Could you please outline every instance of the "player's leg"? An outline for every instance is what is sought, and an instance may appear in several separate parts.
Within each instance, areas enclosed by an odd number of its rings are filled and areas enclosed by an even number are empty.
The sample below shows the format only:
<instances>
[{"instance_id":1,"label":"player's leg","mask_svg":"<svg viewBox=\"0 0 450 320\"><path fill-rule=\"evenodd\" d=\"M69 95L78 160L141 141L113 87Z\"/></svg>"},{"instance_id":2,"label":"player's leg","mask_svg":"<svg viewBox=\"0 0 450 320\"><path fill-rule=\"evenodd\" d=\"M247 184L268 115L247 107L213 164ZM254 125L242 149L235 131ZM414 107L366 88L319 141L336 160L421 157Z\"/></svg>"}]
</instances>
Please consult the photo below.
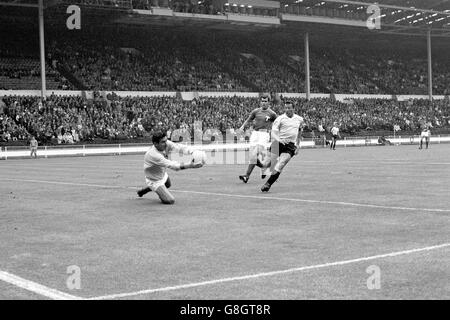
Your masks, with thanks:
<instances>
[{"instance_id":1,"label":"player's leg","mask_svg":"<svg viewBox=\"0 0 450 320\"><path fill-rule=\"evenodd\" d=\"M263 186L260 190L264 192L270 191L269 190L273 183L275 183L279 177L283 169L291 159L292 158L291 154L287 153L282 153L279 157L279 158L271 174L271 175L267 181Z\"/></svg>"},{"instance_id":2,"label":"player's leg","mask_svg":"<svg viewBox=\"0 0 450 320\"><path fill-rule=\"evenodd\" d=\"M146 194L152 191L152 187L153 189L157 186L155 186L155 182L150 180L146 178L146 182L147 186L137 191L137 195L140 197L142 197Z\"/></svg>"},{"instance_id":3,"label":"player's leg","mask_svg":"<svg viewBox=\"0 0 450 320\"><path fill-rule=\"evenodd\" d=\"M429 143L429 139L430 141L429 137L426 137L425 140L426 145L426 149L428 149Z\"/></svg>"},{"instance_id":4,"label":"player's leg","mask_svg":"<svg viewBox=\"0 0 450 320\"><path fill-rule=\"evenodd\" d=\"M257 163L258 160L257 155L258 154L257 147L256 145L251 145L249 150L250 162L249 164L245 175L240 175L239 178L241 180L245 183L247 183L250 176Z\"/></svg>"},{"instance_id":5,"label":"player's leg","mask_svg":"<svg viewBox=\"0 0 450 320\"><path fill-rule=\"evenodd\" d=\"M149 186L146 187L141 189L137 191L138 196L141 197L148 193L152 191L151 187ZM168 189L171 187L171 181L169 177L166 172L167 177L166 175L163 179L165 187ZM155 188L155 185L153 184L148 180L147 181L148 184L152 184L153 188Z\"/></svg>"},{"instance_id":6,"label":"player's leg","mask_svg":"<svg viewBox=\"0 0 450 320\"><path fill-rule=\"evenodd\" d=\"M261 176L264 180L266 173L267 167L264 167L264 163L268 161L266 159L268 156L266 152L266 148L265 146L260 144L260 145L257 146L257 161L256 166L258 166L260 168Z\"/></svg>"},{"instance_id":7,"label":"player's leg","mask_svg":"<svg viewBox=\"0 0 450 320\"><path fill-rule=\"evenodd\" d=\"M152 191L150 187L147 187L143 188L137 191L138 196L141 197L148 193Z\"/></svg>"},{"instance_id":8,"label":"player's leg","mask_svg":"<svg viewBox=\"0 0 450 320\"><path fill-rule=\"evenodd\" d=\"M165 183L166 188L169 189L171 186L171 181L169 177L167 177L167 179Z\"/></svg>"},{"instance_id":9,"label":"player's leg","mask_svg":"<svg viewBox=\"0 0 450 320\"><path fill-rule=\"evenodd\" d=\"M264 159L263 163L265 163L269 162L269 165L266 167L261 167L261 178L264 179L269 175L271 174L271 165L272 161L271 160L271 156L268 154L267 154ZM266 160L267 159L269 160Z\"/></svg>"},{"instance_id":10,"label":"player's leg","mask_svg":"<svg viewBox=\"0 0 450 320\"><path fill-rule=\"evenodd\" d=\"M171 194L165 185L161 185L163 186L159 186L155 191L158 196L163 204L174 204L175 200L174 196Z\"/></svg>"},{"instance_id":11,"label":"player's leg","mask_svg":"<svg viewBox=\"0 0 450 320\"><path fill-rule=\"evenodd\" d=\"M280 150L279 146L279 142L273 140L268 151L266 151L266 156L261 163L261 168L269 171L273 171L275 165L276 165Z\"/></svg>"},{"instance_id":12,"label":"player's leg","mask_svg":"<svg viewBox=\"0 0 450 320\"><path fill-rule=\"evenodd\" d=\"M421 136L420 140L420 144L419 149L422 149L423 141L423 137Z\"/></svg>"},{"instance_id":13,"label":"player's leg","mask_svg":"<svg viewBox=\"0 0 450 320\"><path fill-rule=\"evenodd\" d=\"M265 132L261 137L260 141L259 150L260 165L261 171L261 177L263 180L266 176L270 175L270 164L265 166L265 168L263 164L268 162L271 158L271 154L268 150L269 145L270 147L270 134L269 132Z\"/></svg>"}]
</instances>

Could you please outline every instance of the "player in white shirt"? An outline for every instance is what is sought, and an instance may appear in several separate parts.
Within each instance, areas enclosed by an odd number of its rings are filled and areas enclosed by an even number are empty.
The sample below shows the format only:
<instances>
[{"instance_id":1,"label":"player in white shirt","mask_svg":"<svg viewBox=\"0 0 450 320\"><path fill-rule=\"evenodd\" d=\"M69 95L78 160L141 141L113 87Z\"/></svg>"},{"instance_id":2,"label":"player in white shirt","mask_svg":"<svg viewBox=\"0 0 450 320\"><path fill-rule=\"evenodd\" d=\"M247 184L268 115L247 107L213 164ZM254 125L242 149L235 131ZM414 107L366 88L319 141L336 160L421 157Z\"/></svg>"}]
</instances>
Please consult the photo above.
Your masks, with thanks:
<instances>
[{"instance_id":1,"label":"player in white shirt","mask_svg":"<svg viewBox=\"0 0 450 320\"><path fill-rule=\"evenodd\" d=\"M38 143L34 136L32 136L30 142L30 157L33 158L37 158L37 153Z\"/></svg>"},{"instance_id":2,"label":"player in white shirt","mask_svg":"<svg viewBox=\"0 0 450 320\"><path fill-rule=\"evenodd\" d=\"M340 139L339 127L337 126L337 122L334 122L334 124L331 130L332 138L331 144L330 145L330 149L335 150L336 145L336 141L339 137Z\"/></svg>"},{"instance_id":3,"label":"player in white shirt","mask_svg":"<svg viewBox=\"0 0 450 320\"><path fill-rule=\"evenodd\" d=\"M153 145L146 153L144 159L144 170L147 187L137 191L138 196L141 197L152 190L156 192L163 204L173 204L175 199L168 189L171 185L170 179L166 171L169 168L176 171L186 169L195 168L199 168L203 166L203 162L196 163L192 162L187 164L174 161L168 159L168 156L171 151L177 151L187 155L192 155L194 149L168 140L166 133L158 132L153 135L152 139Z\"/></svg>"},{"instance_id":4,"label":"player in white shirt","mask_svg":"<svg viewBox=\"0 0 450 320\"><path fill-rule=\"evenodd\" d=\"M271 145L271 159L264 162L263 167L267 167L274 164L271 175L265 184L262 186L261 191L266 192L270 190L271 186L279 177L283 169L292 158L293 156L298 154L300 146L301 134L300 134L305 124L304 119L300 116L294 113L293 103L290 101L285 101L285 112L282 116L277 117L273 124L271 133L273 141Z\"/></svg>"}]
</instances>

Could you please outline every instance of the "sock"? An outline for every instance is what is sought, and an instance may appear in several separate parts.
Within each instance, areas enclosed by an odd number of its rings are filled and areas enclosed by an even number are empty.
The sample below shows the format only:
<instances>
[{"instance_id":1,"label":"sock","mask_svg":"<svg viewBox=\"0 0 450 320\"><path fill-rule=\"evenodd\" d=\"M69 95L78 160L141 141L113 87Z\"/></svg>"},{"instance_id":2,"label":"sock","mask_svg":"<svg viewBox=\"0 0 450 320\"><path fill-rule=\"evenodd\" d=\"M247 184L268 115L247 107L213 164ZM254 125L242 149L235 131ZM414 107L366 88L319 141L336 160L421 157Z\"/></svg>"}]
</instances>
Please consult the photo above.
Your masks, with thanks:
<instances>
[{"instance_id":1,"label":"sock","mask_svg":"<svg viewBox=\"0 0 450 320\"><path fill-rule=\"evenodd\" d=\"M256 165L254 164L249 164L246 174L247 177L250 177L251 174Z\"/></svg>"},{"instance_id":2,"label":"sock","mask_svg":"<svg viewBox=\"0 0 450 320\"><path fill-rule=\"evenodd\" d=\"M259 159L257 159L256 167L257 165L259 168L263 168L263 165Z\"/></svg>"},{"instance_id":3,"label":"sock","mask_svg":"<svg viewBox=\"0 0 450 320\"><path fill-rule=\"evenodd\" d=\"M280 175L280 172L274 171L270 177L267 181L268 184L271 185L275 182L276 182L276 181Z\"/></svg>"},{"instance_id":4,"label":"sock","mask_svg":"<svg viewBox=\"0 0 450 320\"><path fill-rule=\"evenodd\" d=\"M151 191L150 187L146 187L146 188L141 189L139 192L144 195L145 194Z\"/></svg>"}]
</instances>

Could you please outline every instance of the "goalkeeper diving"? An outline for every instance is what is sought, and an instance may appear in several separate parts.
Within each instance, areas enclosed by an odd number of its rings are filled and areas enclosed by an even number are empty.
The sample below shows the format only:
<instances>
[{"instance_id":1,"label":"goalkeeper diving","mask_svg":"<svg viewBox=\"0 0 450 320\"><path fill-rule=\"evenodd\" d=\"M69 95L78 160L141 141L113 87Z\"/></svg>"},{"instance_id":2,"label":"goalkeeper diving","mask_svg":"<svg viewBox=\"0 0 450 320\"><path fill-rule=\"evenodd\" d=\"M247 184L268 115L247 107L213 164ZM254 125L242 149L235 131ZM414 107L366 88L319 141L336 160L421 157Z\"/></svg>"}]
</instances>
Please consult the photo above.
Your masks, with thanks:
<instances>
[{"instance_id":1,"label":"goalkeeper diving","mask_svg":"<svg viewBox=\"0 0 450 320\"><path fill-rule=\"evenodd\" d=\"M168 139L166 134L162 132L157 132L152 137L153 146L146 152L144 159L144 173L147 187L144 188L137 191L138 196L140 197L153 190L159 197L162 203L167 204L174 204L175 200L174 196L168 190L171 186L171 182L167 172L167 168L177 171L179 170L201 168L205 162L203 161L194 162L194 158L191 163L182 163L168 159L169 152L176 151L188 155L193 155L195 151L193 148L172 142Z\"/></svg>"}]
</instances>

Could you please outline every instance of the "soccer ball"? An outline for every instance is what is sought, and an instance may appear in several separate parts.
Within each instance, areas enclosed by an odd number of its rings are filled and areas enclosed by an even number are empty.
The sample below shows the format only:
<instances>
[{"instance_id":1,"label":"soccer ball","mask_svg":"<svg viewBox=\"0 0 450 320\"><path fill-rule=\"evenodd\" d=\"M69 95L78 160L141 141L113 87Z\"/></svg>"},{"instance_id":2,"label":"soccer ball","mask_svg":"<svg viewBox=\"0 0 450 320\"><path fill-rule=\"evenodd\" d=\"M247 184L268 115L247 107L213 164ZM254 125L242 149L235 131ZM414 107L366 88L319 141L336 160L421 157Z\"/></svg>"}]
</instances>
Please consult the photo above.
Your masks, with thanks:
<instances>
[{"instance_id":1,"label":"soccer ball","mask_svg":"<svg viewBox=\"0 0 450 320\"><path fill-rule=\"evenodd\" d=\"M204 165L206 162L206 158L207 160L206 153L203 151L199 150L195 150L192 155L193 156L193 160L195 163L202 162Z\"/></svg>"}]
</instances>

